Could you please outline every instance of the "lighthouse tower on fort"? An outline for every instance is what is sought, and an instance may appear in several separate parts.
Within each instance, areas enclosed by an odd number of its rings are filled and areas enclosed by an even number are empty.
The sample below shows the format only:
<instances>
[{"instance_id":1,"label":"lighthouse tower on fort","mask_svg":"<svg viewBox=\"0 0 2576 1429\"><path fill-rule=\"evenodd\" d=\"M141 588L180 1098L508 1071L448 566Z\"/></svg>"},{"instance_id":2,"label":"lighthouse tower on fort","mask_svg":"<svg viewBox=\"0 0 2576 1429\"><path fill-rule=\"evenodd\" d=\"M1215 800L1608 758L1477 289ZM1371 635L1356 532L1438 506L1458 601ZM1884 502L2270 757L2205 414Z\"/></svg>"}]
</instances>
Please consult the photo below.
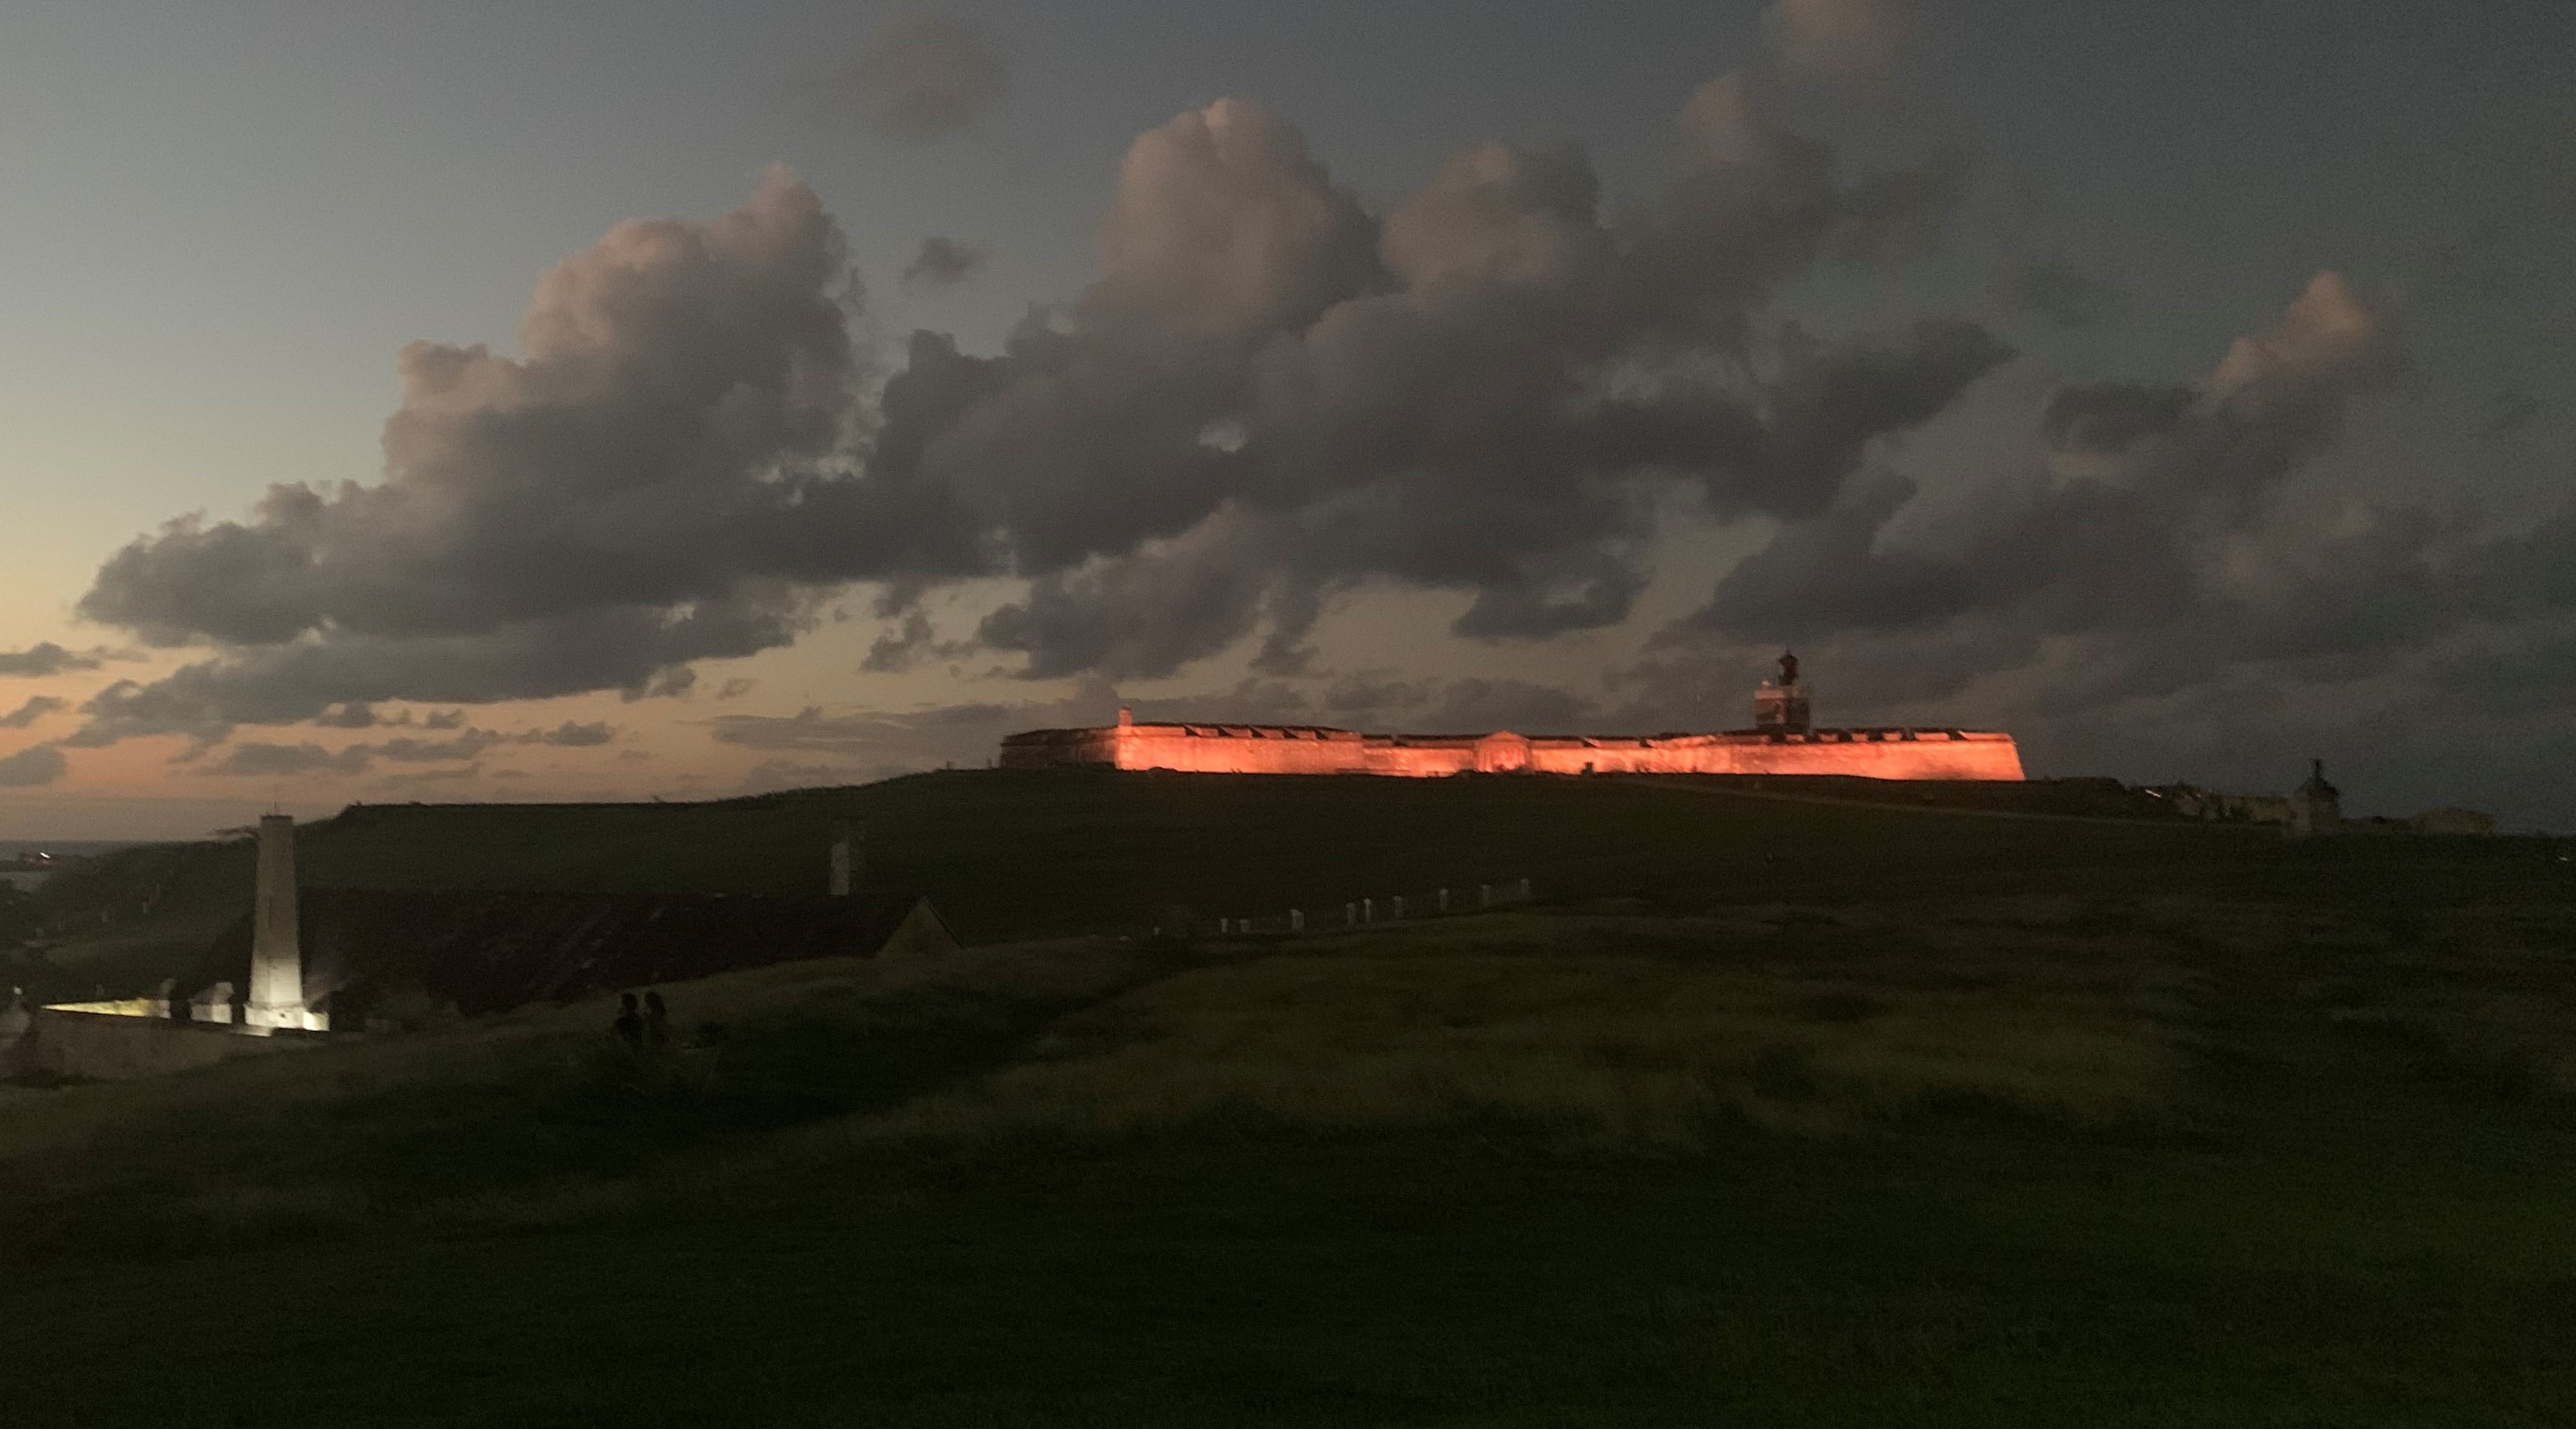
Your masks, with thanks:
<instances>
[{"instance_id":1,"label":"lighthouse tower on fort","mask_svg":"<svg viewBox=\"0 0 2576 1429\"><path fill-rule=\"evenodd\" d=\"M1093 766L1217 773L1352 774L1429 777L1468 773L1836 775L1901 780L2023 780L2017 747L2010 733L1921 726L1816 728L1795 654L1783 654L1778 675L1755 689L1754 727L1724 732L1641 735L1527 735L1507 730L1475 734L1369 734L1322 726L1138 722L1124 709L1116 725L1029 731L1004 738L998 763L1006 769Z\"/></svg>"}]
</instances>

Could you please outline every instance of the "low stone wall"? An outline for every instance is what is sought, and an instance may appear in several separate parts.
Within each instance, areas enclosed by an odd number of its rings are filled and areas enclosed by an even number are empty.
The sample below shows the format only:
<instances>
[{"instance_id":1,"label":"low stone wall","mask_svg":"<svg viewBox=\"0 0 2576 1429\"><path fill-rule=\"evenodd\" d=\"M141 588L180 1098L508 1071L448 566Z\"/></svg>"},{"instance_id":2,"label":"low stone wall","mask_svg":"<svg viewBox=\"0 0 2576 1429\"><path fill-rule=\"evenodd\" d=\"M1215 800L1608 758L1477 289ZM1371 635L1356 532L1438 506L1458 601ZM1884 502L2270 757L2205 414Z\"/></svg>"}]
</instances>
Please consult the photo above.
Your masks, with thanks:
<instances>
[{"instance_id":1,"label":"low stone wall","mask_svg":"<svg viewBox=\"0 0 2576 1429\"><path fill-rule=\"evenodd\" d=\"M91 1080L121 1080L193 1069L236 1057L258 1055L319 1045L319 1038L291 1034L253 1036L231 1030L160 1018L46 1009L38 1009L14 1046L0 1051L0 1065L11 1075L34 1075Z\"/></svg>"}]
</instances>

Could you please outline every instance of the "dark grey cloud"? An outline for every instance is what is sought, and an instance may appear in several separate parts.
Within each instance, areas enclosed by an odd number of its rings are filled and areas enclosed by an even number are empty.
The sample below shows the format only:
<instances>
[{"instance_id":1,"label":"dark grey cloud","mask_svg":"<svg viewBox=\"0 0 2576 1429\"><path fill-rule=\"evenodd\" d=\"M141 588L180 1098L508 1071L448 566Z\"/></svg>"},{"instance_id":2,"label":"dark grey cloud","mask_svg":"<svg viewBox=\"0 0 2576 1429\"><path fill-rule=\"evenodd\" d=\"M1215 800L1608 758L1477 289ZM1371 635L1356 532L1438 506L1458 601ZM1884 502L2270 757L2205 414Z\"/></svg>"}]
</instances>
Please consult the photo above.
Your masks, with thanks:
<instances>
[{"instance_id":1,"label":"dark grey cloud","mask_svg":"<svg viewBox=\"0 0 2576 1429\"><path fill-rule=\"evenodd\" d=\"M606 721L578 722L567 720L559 725L534 734L533 742L556 747L577 748L602 746L612 742L616 733L615 727Z\"/></svg>"},{"instance_id":2,"label":"dark grey cloud","mask_svg":"<svg viewBox=\"0 0 2576 1429\"><path fill-rule=\"evenodd\" d=\"M686 660L750 654L790 642L808 623L802 601L781 596L764 607L761 596L747 592L731 601L709 601L692 608L618 607L570 610L549 619L516 621L490 631L434 636L380 636L338 631L318 640L252 646L183 668L151 684L118 680L83 705L89 723L70 741L77 745L103 744L138 734L183 733L206 741L219 738L237 724L300 723L349 698L424 702L522 700L614 688L638 697L685 692Z\"/></svg>"},{"instance_id":3,"label":"dark grey cloud","mask_svg":"<svg viewBox=\"0 0 2576 1429\"><path fill-rule=\"evenodd\" d=\"M0 715L0 729L20 730L29 728L39 720L67 708L67 702L59 697L38 695L30 697L14 710L5 715Z\"/></svg>"},{"instance_id":4,"label":"dark grey cloud","mask_svg":"<svg viewBox=\"0 0 2576 1429\"><path fill-rule=\"evenodd\" d=\"M1456 156L1418 192L1376 216L1335 183L1294 128L1250 103L1224 100L1145 133L1124 158L1101 238L1101 274L1073 303L1032 313L997 355L969 356L940 334L915 333L871 412L858 407L868 373L846 330L843 241L809 189L781 172L723 220L627 223L545 277L528 309L522 359L431 343L408 348L380 484L273 488L247 521L177 520L107 560L80 610L163 646L212 650L160 680L117 682L90 699L76 744L177 732L211 744L237 725L364 724L378 703L480 703L614 689L636 698L689 694L696 660L745 656L795 641L839 584L881 581L880 614L901 624L868 660L883 670L939 652L911 606L947 581L1012 575L1029 584L975 633L1034 675L1163 675L1259 632L1265 673L1306 668L1308 633L1331 595L1384 582L1470 594L1458 632L1487 640L1539 639L1627 618L1664 496L1694 486L1723 518L1830 510L1872 442L1930 421L2009 350L1965 321L1824 342L1761 317L1770 289L1790 276L1881 247L1884 233L1938 219L1952 187L1938 172L1842 180L1831 149L1773 126L1739 80L1705 85L1682 110L1663 185L1629 211L1605 215L1583 154L1482 145Z\"/></svg>"},{"instance_id":5,"label":"dark grey cloud","mask_svg":"<svg viewBox=\"0 0 2576 1429\"><path fill-rule=\"evenodd\" d=\"M99 654L73 651L53 642L43 642L21 651L0 651L0 677L46 677L64 673L98 669L103 660Z\"/></svg>"},{"instance_id":6,"label":"dark grey cloud","mask_svg":"<svg viewBox=\"0 0 2576 1429\"><path fill-rule=\"evenodd\" d=\"M456 767L432 767L384 777L378 781L379 787L390 789L457 783L483 776L485 772L479 764ZM525 777L521 771L502 770L493 775L498 778Z\"/></svg>"},{"instance_id":7,"label":"dark grey cloud","mask_svg":"<svg viewBox=\"0 0 2576 1429\"><path fill-rule=\"evenodd\" d=\"M902 271L902 280L909 285L937 287L952 286L970 280L982 271L988 259L986 249L945 235L933 235L924 238L915 254Z\"/></svg>"},{"instance_id":8,"label":"dark grey cloud","mask_svg":"<svg viewBox=\"0 0 2576 1429\"><path fill-rule=\"evenodd\" d=\"M970 127L1000 106L1007 89L1007 67L996 41L978 24L949 17L919 12L891 16L880 23L863 46L854 75L871 120L886 135L911 142L938 139Z\"/></svg>"},{"instance_id":9,"label":"dark grey cloud","mask_svg":"<svg viewBox=\"0 0 2576 1429\"><path fill-rule=\"evenodd\" d=\"M986 647L1027 654L1027 674L1040 678L1093 671L1111 679L1162 674L1227 647L1253 623L1276 569L1272 525L1231 509L1181 535L1135 554L1039 577L1022 603L1002 607L982 621L977 636Z\"/></svg>"},{"instance_id":10,"label":"dark grey cloud","mask_svg":"<svg viewBox=\"0 0 2576 1429\"><path fill-rule=\"evenodd\" d=\"M868 673L889 673L914 669L931 660L958 660L973 655L982 647L972 640L942 640L926 613L917 608L907 610L898 624L874 641L859 668Z\"/></svg>"},{"instance_id":11,"label":"dark grey cloud","mask_svg":"<svg viewBox=\"0 0 2576 1429\"><path fill-rule=\"evenodd\" d=\"M0 787L36 787L53 783L64 775L69 765L65 755L54 744L37 744L0 757Z\"/></svg>"},{"instance_id":12,"label":"dark grey cloud","mask_svg":"<svg viewBox=\"0 0 2576 1429\"><path fill-rule=\"evenodd\" d=\"M212 775L353 775L366 772L380 762L408 766L473 763L493 749L508 746L597 747L613 742L617 727L605 721L581 722L567 720L556 726L508 732L436 722L426 727L443 732L443 737L429 738L405 735L377 741L351 743L335 749L310 742L291 744L244 740L228 747L221 758L200 767L200 772Z\"/></svg>"},{"instance_id":13,"label":"dark grey cloud","mask_svg":"<svg viewBox=\"0 0 2576 1429\"><path fill-rule=\"evenodd\" d=\"M866 672L897 672L912 668L930 651L935 639L934 627L925 613L915 610L907 613L899 629L876 638L860 667Z\"/></svg>"},{"instance_id":14,"label":"dark grey cloud","mask_svg":"<svg viewBox=\"0 0 2576 1429\"><path fill-rule=\"evenodd\" d=\"M371 762L371 752L361 745L335 752L311 741L292 745L267 742L243 742L232 747L221 761L205 767L205 774L225 776L294 777L323 774L346 775L363 772Z\"/></svg>"},{"instance_id":15,"label":"dark grey cloud","mask_svg":"<svg viewBox=\"0 0 2576 1429\"><path fill-rule=\"evenodd\" d=\"M1952 723L1971 711L2040 731L2039 757L2146 777L2243 768L2243 755L2191 745L2223 732L2280 763L2289 739L2369 757L2402 788L2412 781L2394 747L2435 768L2439 747L2475 728L2502 747L2548 748L2545 724L2576 716L2576 673L2539 670L2576 618L2576 509L2520 530L2483 528L2428 508L2357 499L2310 475L2329 461L2347 409L2396 373L2404 357L2391 326L2335 273L2318 275L2268 330L2239 340L2192 386L2074 385L2057 392L2040 415L2028 462L2004 468L1937 519L1906 525L1917 484L1890 470L1851 484L1830 510L1783 524L1769 545L1721 578L1708 605L1659 637L1664 654L1632 675L1640 699L1678 703L1693 677L1686 653L1798 642L1841 687L1843 718L1950 702ZM2448 713L2409 732L2400 714ZM2395 739L2387 749L2364 745L2364 729Z\"/></svg>"},{"instance_id":16,"label":"dark grey cloud","mask_svg":"<svg viewBox=\"0 0 2576 1429\"><path fill-rule=\"evenodd\" d=\"M2009 610L2051 632L2149 626L2225 606L2239 638L2250 638L2248 596L2265 595L2275 621L2291 614L2282 596L2351 582L2357 570L2376 580L2422 541L2406 515L2389 513L2329 533L2284 515L2277 498L2286 479L2330 444L2349 401L2390 374L2398 356L2385 324L2333 273L2319 276L2266 334L2240 340L2198 388L2083 385L2060 390L2042 415L2042 457L1987 488L1963 549L1933 553L1880 539L1914 494L1913 482L1892 473L1851 488L1833 510L1784 526L1768 547L1727 574L1710 605L1686 625L1759 640L1807 638L1837 630L1921 628L1973 613Z\"/></svg>"},{"instance_id":17,"label":"dark grey cloud","mask_svg":"<svg viewBox=\"0 0 2576 1429\"><path fill-rule=\"evenodd\" d=\"M488 730L470 729L447 738L432 740L413 737L400 737L372 744L353 744L337 752L342 758L355 760L362 765L368 757L404 764L422 764L472 761L494 746L513 741L507 736Z\"/></svg>"}]
</instances>

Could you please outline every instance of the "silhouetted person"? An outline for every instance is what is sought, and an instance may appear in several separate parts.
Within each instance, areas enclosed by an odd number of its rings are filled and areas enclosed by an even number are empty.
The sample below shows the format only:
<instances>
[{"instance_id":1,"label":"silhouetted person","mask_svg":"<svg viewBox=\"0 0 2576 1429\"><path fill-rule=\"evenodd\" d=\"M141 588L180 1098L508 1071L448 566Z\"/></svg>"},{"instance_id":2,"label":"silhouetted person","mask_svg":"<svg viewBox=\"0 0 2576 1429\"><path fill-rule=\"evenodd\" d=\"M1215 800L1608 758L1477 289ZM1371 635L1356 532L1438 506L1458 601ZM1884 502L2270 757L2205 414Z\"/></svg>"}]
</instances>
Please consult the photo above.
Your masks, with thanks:
<instances>
[{"instance_id":1,"label":"silhouetted person","mask_svg":"<svg viewBox=\"0 0 2576 1429\"><path fill-rule=\"evenodd\" d=\"M666 1044L669 1039L669 1013L664 1000L657 990L648 990L644 995L644 1030L646 1039L650 1044L658 1046Z\"/></svg>"},{"instance_id":2,"label":"silhouetted person","mask_svg":"<svg viewBox=\"0 0 2576 1429\"><path fill-rule=\"evenodd\" d=\"M644 1019L639 1013L637 996L629 992L621 994L620 1012L613 1024L615 1035L630 1047L640 1047L645 1031Z\"/></svg>"},{"instance_id":3,"label":"silhouetted person","mask_svg":"<svg viewBox=\"0 0 2576 1429\"><path fill-rule=\"evenodd\" d=\"M1796 682L1799 663L1793 652L1785 651L1779 662L1780 672L1780 683L1785 686Z\"/></svg>"}]
</instances>

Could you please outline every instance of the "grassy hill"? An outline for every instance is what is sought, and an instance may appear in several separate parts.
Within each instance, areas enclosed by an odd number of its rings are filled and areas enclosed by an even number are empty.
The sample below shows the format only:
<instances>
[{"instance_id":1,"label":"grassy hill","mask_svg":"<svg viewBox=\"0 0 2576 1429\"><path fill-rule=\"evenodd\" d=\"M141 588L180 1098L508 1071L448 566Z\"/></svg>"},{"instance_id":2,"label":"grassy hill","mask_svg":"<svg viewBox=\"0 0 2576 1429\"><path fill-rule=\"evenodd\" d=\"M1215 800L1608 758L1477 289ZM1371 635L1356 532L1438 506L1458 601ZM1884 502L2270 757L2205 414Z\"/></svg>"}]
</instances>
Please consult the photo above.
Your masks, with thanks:
<instances>
[{"instance_id":1,"label":"grassy hill","mask_svg":"<svg viewBox=\"0 0 2576 1429\"><path fill-rule=\"evenodd\" d=\"M2576 882L2565 841L2360 839L2306 843L2186 823L1788 801L1770 791L1581 780L1277 781L969 772L703 806L360 809L306 831L315 880L575 887L810 888L832 819L866 817L873 868L929 891L982 948L942 965L802 963L669 990L697 1049L624 1053L589 1004L115 1085L0 1091L0 1358L10 1365L12 1424L1527 1424L2568 1424L2576 1381ZM1119 939L1169 902L1240 913L1528 874L1539 906L1306 938ZM248 872L240 847L185 854L136 928L206 915Z\"/></svg>"},{"instance_id":2,"label":"grassy hill","mask_svg":"<svg viewBox=\"0 0 2576 1429\"><path fill-rule=\"evenodd\" d=\"M864 821L872 880L931 896L970 943L1149 926L1176 904L1208 918L1338 910L1351 899L1529 878L1551 900L1634 898L1673 911L1793 898L1827 901L2046 891L2105 897L2236 894L2370 902L2392 897L2391 869L2412 898L2486 897L2546 858L2544 841L2377 840L2293 846L2269 830L2134 817L2086 825L2003 816L2037 809L2138 814L2154 806L2090 780L2011 786L1892 786L1857 780L1308 779L1062 772L961 771L715 802L626 805L360 805L299 832L303 879L314 886L773 893L820 891L830 830L845 817ZM53 966L20 975L51 988L145 985L249 908L252 849L238 841L125 849L58 878L38 903ZM1899 815L1858 795L2003 807L1982 817L1934 807Z\"/></svg>"}]
</instances>

